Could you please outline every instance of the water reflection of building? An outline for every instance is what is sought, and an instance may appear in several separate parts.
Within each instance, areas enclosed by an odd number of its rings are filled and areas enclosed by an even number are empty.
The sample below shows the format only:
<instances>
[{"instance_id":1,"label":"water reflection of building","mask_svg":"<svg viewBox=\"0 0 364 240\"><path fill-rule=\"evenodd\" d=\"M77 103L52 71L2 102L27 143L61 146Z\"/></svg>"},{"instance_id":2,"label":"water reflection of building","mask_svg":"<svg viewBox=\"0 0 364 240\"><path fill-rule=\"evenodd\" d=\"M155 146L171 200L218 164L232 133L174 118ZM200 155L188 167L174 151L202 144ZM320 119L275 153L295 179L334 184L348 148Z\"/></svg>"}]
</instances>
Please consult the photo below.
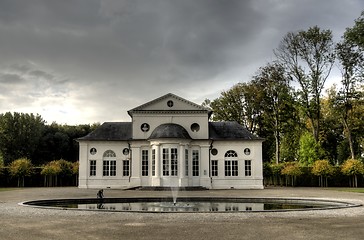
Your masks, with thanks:
<instances>
[{"instance_id":1,"label":"water reflection of building","mask_svg":"<svg viewBox=\"0 0 364 240\"><path fill-rule=\"evenodd\" d=\"M198 204L190 203L190 205L185 205L187 204L183 202L173 206L173 202L167 203L144 202L135 202L131 203L115 203L79 204L78 208L81 209L95 210L116 211L138 211L161 212L233 212L256 211L265 211L264 205L266 204L262 203L223 202L218 203L210 202L199 202Z\"/></svg>"},{"instance_id":2,"label":"water reflection of building","mask_svg":"<svg viewBox=\"0 0 364 240\"><path fill-rule=\"evenodd\" d=\"M246 189L263 189L262 158L262 139L250 133L242 126L235 122L209 122L212 111L173 94L167 94L128 111L132 122L106 122L90 134L79 139L80 155L79 188L126 188L144 186L154 186L158 187L169 186L189 187L200 186L212 189L227 189L231 188Z\"/></svg>"}]
</instances>

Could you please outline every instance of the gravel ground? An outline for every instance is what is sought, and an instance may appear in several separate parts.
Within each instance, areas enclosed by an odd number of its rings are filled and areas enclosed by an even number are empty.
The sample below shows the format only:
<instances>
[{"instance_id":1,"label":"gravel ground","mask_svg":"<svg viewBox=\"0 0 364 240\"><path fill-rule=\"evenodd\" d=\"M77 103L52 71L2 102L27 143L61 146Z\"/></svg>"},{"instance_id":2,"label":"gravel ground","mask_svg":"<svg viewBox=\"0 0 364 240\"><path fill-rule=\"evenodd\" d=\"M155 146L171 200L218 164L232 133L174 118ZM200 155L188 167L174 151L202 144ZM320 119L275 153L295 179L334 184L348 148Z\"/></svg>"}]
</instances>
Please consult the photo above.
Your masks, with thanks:
<instances>
[{"instance_id":1,"label":"gravel ground","mask_svg":"<svg viewBox=\"0 0 364 240\"><path fill-rule=\"evenodd\" d=\"M142 213L82 211L43 209L21 206L17 203L31 200L65 198L95 198L97 190L70 188L26 188L16 190L0 192L0 239L124 239L363 239L364 231L364 207L359 207L342 209L284 212L272 212L256 213L252 212L240 213ZM308 188L270 188L262 190L226 190L179 192L179 196L250 197L312 198L316 199L337 200L360 204L364 204L364 194L339 191L332 189ZM140 191L111 190L107 189L104 193L105 197L119 197L172 196L169 191L156 191L152 192Z\"/></svg>"}]
</instances>

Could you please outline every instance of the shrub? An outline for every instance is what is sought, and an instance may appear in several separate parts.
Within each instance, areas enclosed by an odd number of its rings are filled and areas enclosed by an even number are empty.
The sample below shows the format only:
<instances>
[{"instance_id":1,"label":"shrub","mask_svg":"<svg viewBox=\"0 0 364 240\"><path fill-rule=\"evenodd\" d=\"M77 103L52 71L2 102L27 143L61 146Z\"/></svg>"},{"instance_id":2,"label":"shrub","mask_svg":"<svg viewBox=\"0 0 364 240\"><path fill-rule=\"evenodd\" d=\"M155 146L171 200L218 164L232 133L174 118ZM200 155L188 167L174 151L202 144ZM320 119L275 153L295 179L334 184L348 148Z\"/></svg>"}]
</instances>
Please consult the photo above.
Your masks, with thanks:
<instances>
[{"instance_id":1,"label":"shrub","mask_svg":"<svg viewBox=\"0 0 364 240\"><path fill-rule=\"evenodd\" d=\"M357 181L357 176L359 175L363 175L364 173L364 164L360 160L354 159L347 159L343 164L341 168L341 172L346 175L350 177L349 185L355 187L357 187L358 186Z\"/></svg>"},{"instance_id":2,"label":"shrub","mask_svg":"<svg viewBox=\"0 0 364 240\"><path fill-rule=\"evenodd\" d=\"M72 163L62 159L58 160L54 160L43 166L43 168L41 172L41 174L45 176L44 181L44 185L47 186L57 186L58 184L58 176L61 176L60 180L61 182L63 177L70 176L75 172L74 167ZM62 181L61 184L62 186Z\"/></svg>"},{"instance_id":3,"label":"shrub","mask_svg":"<svg viewBox=\"0 0 364 240\"><path fill-rule=\"evenodd\" d=\"M18 177L18 187L24 187L24 178L27 176L31 176L33 173L33 166L30 160L26 158L21 158L12 162L9 166L9 172L12 177Z\"/></svg>"},{"instance_id":4,"label":"shrub","mask_svg":"<svg viewBox=\"0 0 364 240\"><path fill-rule=\"evenodd\" d=\"M300 166L298 162L286 162L284 165L283 169L281 170L281 174L284 175L286 175L286 186L288 185L289 179L290 181L292 186L294 186L296 181L297 176L299 176L303 173Z\"/></svg>"},{"instance_id":5,"label":"shrub","mask_svg":"<svg viewBox=\"0 0 364 240\"><path fill-rule=\"evenodd\" d=\"M328 176L330 176L334 173L334 169L333 167L328 160L318 160L313 163L311 171L313 175L319 176L319 186L323 187L328 186L327 180ZM324 180L325 178L325 182Z\"/></svg>"}]
</instances>

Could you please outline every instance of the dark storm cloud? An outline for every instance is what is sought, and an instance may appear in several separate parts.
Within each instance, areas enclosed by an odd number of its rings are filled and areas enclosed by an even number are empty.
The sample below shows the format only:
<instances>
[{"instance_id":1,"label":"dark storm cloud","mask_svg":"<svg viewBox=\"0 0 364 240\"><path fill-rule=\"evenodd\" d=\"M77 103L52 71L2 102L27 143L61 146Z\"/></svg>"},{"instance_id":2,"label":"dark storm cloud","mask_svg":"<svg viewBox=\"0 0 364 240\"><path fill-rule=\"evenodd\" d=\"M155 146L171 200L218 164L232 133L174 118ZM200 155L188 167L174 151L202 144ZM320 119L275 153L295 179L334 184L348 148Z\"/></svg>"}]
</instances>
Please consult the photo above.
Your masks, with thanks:
<instances>
[{"instance_id":1,"label":"dark storm cloud","mask_svg":"<svg viewBox=\"0 0 364 240\"><path fill-rule=\"evenodd\" d=\"M345 28L351 26L364 8L364 1L356 0L341 1L287 0L137 0L1 0L0 6L0 84L20 83L11 91L2 91L0 95L5 100L8 96L22 93L29 108L39 109L42 103L42 116L52 109L56 109L52 114L67 112L64 108L72 108L73 113L80 111L80 118L90 122L114 120L125 120L127 110L168 92L173 92L200 104L206 97L213 98L218 97L219 93L240 81L248 81L257 69L274 58L272 51L287 32L301 30L316 25L333 31L335 38L339 39ZM22 102L12 97L13 109L23 109ZM49 103L44 108L45 101L56 105L52 107Z\"/></svg>"},{"instance_id":2,"label":"dark storm cloud","mask_svg":"<svg viewBox=\"0 0 364 240\"><path fill-rule=\"evenodd\" d=\"M0 77L0 84L4 84L8 85L19 84L25 81L24 80L21 76L20 76L16 74L12 74L6 73L5 74L1 74Z\"/></svg>"}]
</instances>

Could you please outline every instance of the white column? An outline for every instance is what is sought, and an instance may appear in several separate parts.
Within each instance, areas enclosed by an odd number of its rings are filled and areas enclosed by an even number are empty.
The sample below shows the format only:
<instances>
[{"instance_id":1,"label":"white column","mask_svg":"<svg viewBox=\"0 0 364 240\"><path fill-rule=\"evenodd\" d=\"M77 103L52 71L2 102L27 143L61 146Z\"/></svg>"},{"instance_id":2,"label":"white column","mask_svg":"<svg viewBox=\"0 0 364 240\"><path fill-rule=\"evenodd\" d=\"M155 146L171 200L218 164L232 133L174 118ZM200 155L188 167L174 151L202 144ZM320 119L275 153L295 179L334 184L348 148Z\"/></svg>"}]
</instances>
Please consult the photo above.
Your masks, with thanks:
<instances>
[{"instance_id":1,"label":"white column","mask_svg":"<svg viewBox=\"0 0 364 240\"><path fill-rule=\"evenodd\" d=\"M161 166L160 161L161 161L160 158L160 146L161 145L157 144L155 149L155 174L156 172L155 176L159 178L161 176L161 172L160 168L161 170L160 164Z\"/></svg>"},{"instance_id":2,"label":"white column","mask_svg":"<svg viewBox=\"0 0 364 240\"><path fill-rule=\"evenodd\" d=\"M181 144L180 143L179 148L178 152L179 150L178 163L178 176L180 179L185 177L185 168L184 153L184 149L185 149L183 144Z\"/></svg>"},{"instance_id":3,"label":"white column","mask_svg":"<svg viewBox=\"0 0 364 240\"><path fill-rule=\"evenodd\" d=\"M87 188L88 176L89 169L88 152L88 144L84 142L79 142L79 188Z\"/></svg>"}]
</instances>

